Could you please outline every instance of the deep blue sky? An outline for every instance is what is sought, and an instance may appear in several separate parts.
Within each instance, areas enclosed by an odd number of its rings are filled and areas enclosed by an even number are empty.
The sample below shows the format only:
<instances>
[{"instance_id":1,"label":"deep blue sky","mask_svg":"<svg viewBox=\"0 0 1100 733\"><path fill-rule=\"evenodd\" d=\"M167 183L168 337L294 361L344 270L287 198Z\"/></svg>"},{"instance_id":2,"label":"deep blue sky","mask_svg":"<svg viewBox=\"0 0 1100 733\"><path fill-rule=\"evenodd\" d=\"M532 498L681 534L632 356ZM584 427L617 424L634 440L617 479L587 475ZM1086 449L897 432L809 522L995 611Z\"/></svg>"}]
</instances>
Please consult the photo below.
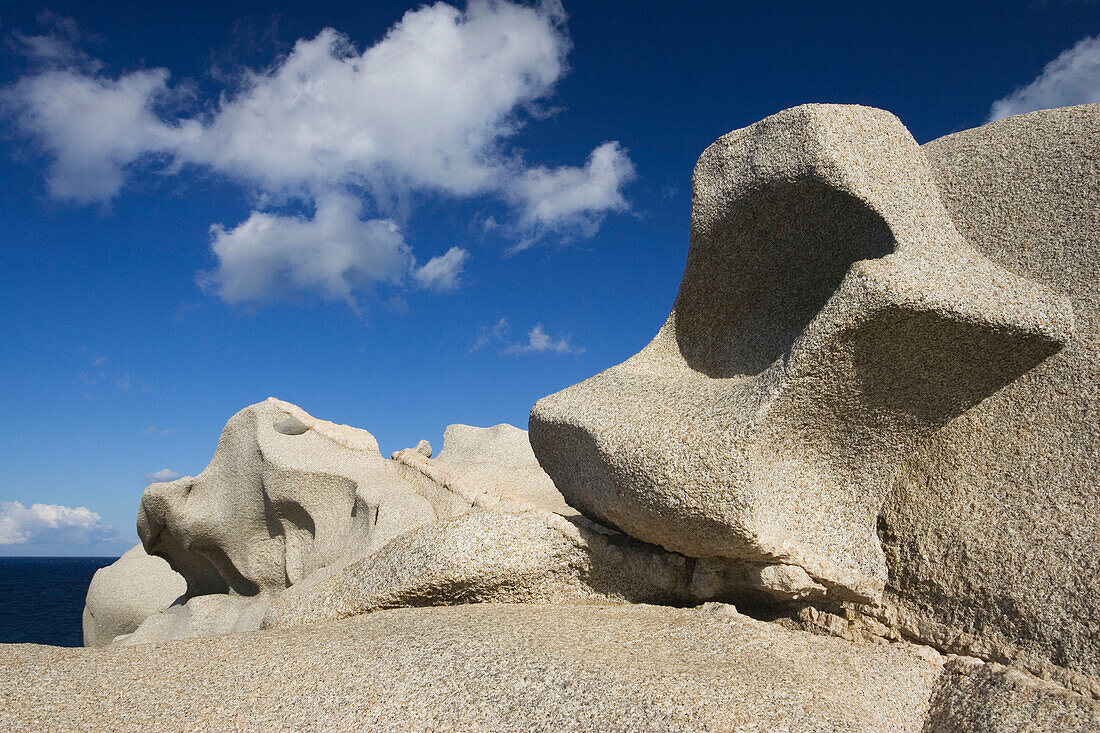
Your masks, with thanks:
<instances>
[{"instance_id":1,"label":"deep blue sky","mask_svg":"<svg viewBox=\"0 0 1100 733\"><path fill-rule=\"evenodd\" d=\"M565 4L568 72L541 101L550 117L532 119L504 147L533 166L579 166L604 141L619 141L637 174L620 188L629 209L606 211L597 232L551 231L525 252L505 254L521 234L484 231L484 221L516 214L499 195L460 196L422 190L412 196L400 230L421 264L457 245L469 253L459 286L448 292L389 286L358 294L361 310L311 294L262 306L229 303L196 285L196 274L216 267L209 228L216 222L234 228L258 208L255 188L199 165L172 174L137 166L118 195L85 205L51 195L45 184L50 155L8 115L0 142L0 398L5 408L5 438L0 444L0 501L86 507L122 533L118 541L90 546L58 545L46 529L29 542L0 545L0 554L107 554L135 542L134 515L147 474L163 469L194 475L208 463L223 424L236 410L272 395L294 402L316 416L369 429L387 453L427 438L438 448L447 423L525 425L533 401L625 359L651 339L671 307L686 255L692 165L718 135L805 101L859 103L894 111L921 142L983 123L994 101L1035 80L1049 61L1100 29L1100 4L1087 2L915 3L629 3L590 1ZM225 84L245 67L265 69L327 26L347 35L360 51L374 44L414 5L399 3L164 2L49 2L53 16L73 19L84 35L76 44L104 64L97 74L109 79L141 69L164 68L191 86L190 96L178 103L181 117L213 109ZM38 68L20 52L18 38L55 32L38 21L45 6L24 1L0 5L0 29L10 50L0 57L0 84L9 87ZM566 338L570 350L508 353L508 343L525 343L537 323L555 340ZM503 317L511 330L470 350Z\"/></svg>"}]
</instances>

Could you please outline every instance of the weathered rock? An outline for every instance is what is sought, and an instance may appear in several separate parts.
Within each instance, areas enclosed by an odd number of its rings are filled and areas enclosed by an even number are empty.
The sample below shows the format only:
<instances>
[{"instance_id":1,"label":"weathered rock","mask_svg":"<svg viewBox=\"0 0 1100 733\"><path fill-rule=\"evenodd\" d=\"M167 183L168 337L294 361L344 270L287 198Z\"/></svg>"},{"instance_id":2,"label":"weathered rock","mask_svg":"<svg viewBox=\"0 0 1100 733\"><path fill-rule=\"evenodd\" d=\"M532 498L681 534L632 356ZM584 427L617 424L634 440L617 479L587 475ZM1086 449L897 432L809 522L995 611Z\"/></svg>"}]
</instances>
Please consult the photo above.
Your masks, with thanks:
<instances>
[{"instance_id":1,"label":"weathered rock","mask_svg":"<svg viewBox=\"0 0 1100 733\"><path fill-rule=\"evenodd\" d=\"M741 616L728 606L702 611L649 606L583 607L474 604L465 606L381 611L326 625L122 648L72 649L18 645L0 647L0 728L7 730L127 730L171 728L214 730L588 730L696 731L700 730L921 731L941 666L935 655L922 655L906 645L861 645L795 631Z\"/></svg>"},{"instance_id":2,"label":"weathered rock","mask_svg":"<svg viewBox=\"0 0 1100 733\"><path fill-rule=\"evenodd\" d=\"M317 583L294 587L279 595L263 623L268 628L319 623L386 608L477 603L482 602L584 604L636 601L683 603L690 598L688 586L692 564L686 557L638 542L618 533L602 534L583 519L579 526L557 516L557 522L540 511L509 511L478 507L459 517L426 525L397 539L380 550ZM727 589L720 582L717 596Z\"/></svg>"},{"instance_id":3,"label":"weathered rock","mask_svg":"<svg viewBox=\"0 0 1100 733\"><path fill-rule=\"evenodd\" d=\"M819 595L825 590L796 566L731 563L718 559L696 560L635 539L592 522L567 506L535 461L524 432L505 424L488 429L451 425L446 431L444 449L434 461L416 448L394 453L410 481L429 482L436 491L452 493L454 516L416 528L359 561L316 581L292 586L276 598L263 623L268 628L319 623L386 608L487 602L580 604L640 602L686 604L707 600L789 601Z\"/></svg>"},{"instance_id":4,"label":"weathered rock","mask_svg":"<svg viewBox=\"0 0 1100 733\"><path fill-rule=\"evenodd\" d=\"M891 573L885 601L896 608L893 617L912 636L949 650L1016 665L1100 693L1100 495L1100 146L1100 104L1026 114L936 140L923 147L954 222L971 244L1002 267L1063 294L1074 306L1077 333L1064 349L941 428L901 463L882 513L881 532ZM1058 668L1090 676L1075 682Z\"/></svg>"},{"instance_id":5,"label":"weathered rock","mask_svg":"<svg viewBox=\"0 0 1100 733\"><path fill-rule=\"evenodd\" d=\"M638 538L694 557L716 557L799 566L837 598L877 600L888 577L875 526L896 467L923 439L1073 341L1073 316L1067 299L1039 283L999 266L967 245L940 198L937 182L920 148L899 121L887 112L855 106L808 105L783 112L723 137L704 152L694 172L690 251L675 308L654 340L631 360L538 402L531 413L531 441L540 462L571 505Z\"/></svg>"},{"instance_id":6,"label":"weathered rock","mask_svg":"<svg viewBox=\"0 0 1100 733\"><path fill-rule=\"evenodd\" d=\"M238 412L227 424L210 465L198 476L149 486L142 497L137 529L148 552L164 557L188 582L188 596L222 593L250 596L276 593L320 569L356 559L413 528L437 518L430 500L420 495L378 451L377 441L368 432L315 419L298 407L272 398Z\"/></svg>"},{"instance_id":7,"label":"weathered rock","mask_svg":"<svg viewBox=\"0 0 1100 733\"><path fill-rule=\"evenodd\" d=\"M151 617L117 644L135 644L258 629L263 621L269 627L317 623L383 608L479 602L533 603L674 602L741 596L735 592L804 594L739 566L732 574L719 563L700 563L599 526L569 508L535 458L525 432L505 424L485 429L450 425L445 434L444 449L434 461L427 441L382 462L368 434L316 420L292 405L271 400L244 410L230 421L211 467L202 476L151 488L143 499L142 533L190 573L208 557L229 592L191 594L191 600ZM313 523L308 537L294 541L297 556L280 565L283 536L289 537L286 506ZM206 589L212 584L201 574L193 585ZM370 517L370 525L355 524L358 517Z\"/></svg>"},{"instance_id":8,"label":"weathered rock","mask_svg":"<svg viewBox=\"0 0 1100 733\"><path fill-rule=\"evenodd\" d=\"M133 633L147 617L167 609L186 592L186 581L162 559L148 555L140 544L125 553L113 564L97 570L90 583L83 613L83 637L85 646L95 647L107 645L116 637Z\"/></svg>"},{"instance_id":9,"label":"weathered rock","mask_svg":"<svg viewBox=\"0 0 1100 733\"><path fill-rule=\"evenodd\" d=\"M1100 731L1100 701L1090 696L1078 694L1018 670L994 663L985 663L973 658L962 657L948 660L932 699L926 733L1017 733L1021 731Z\"/></svg>"}]
</instances>

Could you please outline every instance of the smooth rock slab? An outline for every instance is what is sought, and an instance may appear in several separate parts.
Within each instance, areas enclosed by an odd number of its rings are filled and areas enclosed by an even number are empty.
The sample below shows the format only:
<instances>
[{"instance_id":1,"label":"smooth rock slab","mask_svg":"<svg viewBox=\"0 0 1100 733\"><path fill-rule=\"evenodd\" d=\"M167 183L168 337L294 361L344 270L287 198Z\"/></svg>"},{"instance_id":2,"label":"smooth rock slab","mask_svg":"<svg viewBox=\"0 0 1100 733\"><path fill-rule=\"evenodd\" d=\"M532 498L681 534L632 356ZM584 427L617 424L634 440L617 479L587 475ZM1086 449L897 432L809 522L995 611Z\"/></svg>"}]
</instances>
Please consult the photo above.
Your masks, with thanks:
<instances>
[{"instance_id":1,"label":"smooth rock slab","mask_svg":"<svg viewBox=\"0 0 1100 733\"><path fill-rule=\"evenodd\" d=\"M766 731L920 731L941 663L902 645L863 645L786 629L739 615L726 605L694 610L649 606L587 607L483 605L382 611L323 626L240 634L128 648L68 649L30 645L0 645L0 728L7 730L269 730L680 731L719 730Z\"/></svg>"}]
</instances>

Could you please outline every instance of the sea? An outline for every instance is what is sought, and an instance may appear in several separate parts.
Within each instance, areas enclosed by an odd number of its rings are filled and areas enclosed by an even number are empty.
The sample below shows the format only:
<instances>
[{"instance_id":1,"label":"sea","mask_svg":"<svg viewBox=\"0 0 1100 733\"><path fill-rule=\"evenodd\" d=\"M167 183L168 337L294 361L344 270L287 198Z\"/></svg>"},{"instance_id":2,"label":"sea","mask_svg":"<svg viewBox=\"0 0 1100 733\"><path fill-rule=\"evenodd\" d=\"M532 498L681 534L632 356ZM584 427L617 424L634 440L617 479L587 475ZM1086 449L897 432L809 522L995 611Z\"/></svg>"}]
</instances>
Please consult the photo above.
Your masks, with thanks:
<instances>
[{"instance_id":1,"label":"sea","mask_svg":"<svg viewBox=\"0 0 1100 733\"><path fill-rule=\"evenodd\" d=\"M82 646L82 613L88 586L96 570L111 564L118 557L0 557L0 643L32 643L62 646Z\"/></svg>"}]
</instances>

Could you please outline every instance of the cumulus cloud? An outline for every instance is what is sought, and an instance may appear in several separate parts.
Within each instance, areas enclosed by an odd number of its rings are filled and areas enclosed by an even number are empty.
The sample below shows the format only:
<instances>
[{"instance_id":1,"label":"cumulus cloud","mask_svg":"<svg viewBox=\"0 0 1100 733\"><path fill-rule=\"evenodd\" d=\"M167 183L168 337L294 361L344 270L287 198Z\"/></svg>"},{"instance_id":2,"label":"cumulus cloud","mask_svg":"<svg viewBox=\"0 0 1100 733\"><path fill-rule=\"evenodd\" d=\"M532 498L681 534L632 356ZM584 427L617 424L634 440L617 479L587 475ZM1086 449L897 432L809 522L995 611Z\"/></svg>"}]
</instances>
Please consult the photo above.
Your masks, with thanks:
<instances>
[{"instance_id":1,"label":"cumulus cloud","mask_svg":"<svg viewBox=\"0 0 1100 733\"><path fill-rule=\"evenodd\" d=\"M555 228L571 225L590 235L595 233L607 212L624 210L629 207L622 193L623 186L635 177L635 168L623 148L616 142L607 142L598 147L590 154L584 167L534 168L525 172L515 184L512 195L522 203L521 224L533 230L544 227ZM513 249L525 248L522 243Z\"/></svg>"},{"instance_id":2,"label":"cumulus cloud","mask_svg":"<svg viewBox=\"0 0 1100 733\"><path fill-rule=\"evenodd\" d=\"M176 471L166 468L146 474L145 478L146 484L171 481L182 477L182 474Z\"/></svg>"},{"instance_id":3,"label":"cumulus cloud","mask_svg":"<svg viewBox=\"0 0 1100 733\"><path fill-rule=\"evenodd\" d=\"M71 32L23 39L28 54L37 57L38 68L2 91L0 101L18 129L38 144L50 160L46 181L51 195L80 203L107 202L119 194L132 173L153 169L167 175L192 167L234 180L255 196L258 206L243 223L213 226L211 243L218 267L200 279L207 289L231 303L262 303L304 291L355 305L354 291L369 292L376 283L411 283L433 291L454 290L469 253L457 247L419 267L402 236L418 194L432 192L460 198L490 195L511 205L521 249L552 231L571 229L594 235L606 213L628 208L621 189L634 176L634 166L618 142L606 142L591 152L584 166L547 167L529 164L508 143L529 121L545 115L542 106L564 74L570 45L561 6L554 0L532 6L497 0L471 0L464 11L442 2L407 12L380 41L362 51L334 28L297 42L290 53L269 68L249 71L200 114L171 114L188 90L172 83L167 69L141 69L113 76L81 52L65 53Z\"/></svg>"},{"instance_id":4,"label":"cumulus cloud","mask_svg":"<svg viewBox=\"0 0 1100 733\"><path fill-rule=\"evenodd\" d=\"M0 502L0 545L15 545L52 543L76 545L86 545L113 539L117 534L114 528L104 525L99 515L84 507L68 507L60 505L35 503L28 508L18 501Z\"/></svg>"},{"instance_id":5,"label":"cumulus cloud","mask_svg":"<svg viewBox=\"0 0 1100 733\"><path fill-rule=\"evenodd\" d=\"M1080 104L1100 102L1100 35L1083 39L1048 63L1036 79L1005 97L994 102L990 110L987 123L1009 116L1039 110Z\"/></svg>"},{"instance_id":6,"label":"cumulus cloud","mask_svg":"<svg viewBox=\"0 0 1100 733\"><path fill-rule=\"evenodd\" d=\"M230 303L261 303L289 296L298 291L313 292L327 299L345 301L355 309L358 305L352 291L368 290L378 282L400 283L412 262L411 253L394 221L375 219L364 221L359 218L360 201L348 196L328 195L318 201L315 215L311 218L254 212L246 221L231 229L216 224L211 229L212 247L220 265L216 270L199 274L200 285Z\"/></svg>"}]
</instances>

